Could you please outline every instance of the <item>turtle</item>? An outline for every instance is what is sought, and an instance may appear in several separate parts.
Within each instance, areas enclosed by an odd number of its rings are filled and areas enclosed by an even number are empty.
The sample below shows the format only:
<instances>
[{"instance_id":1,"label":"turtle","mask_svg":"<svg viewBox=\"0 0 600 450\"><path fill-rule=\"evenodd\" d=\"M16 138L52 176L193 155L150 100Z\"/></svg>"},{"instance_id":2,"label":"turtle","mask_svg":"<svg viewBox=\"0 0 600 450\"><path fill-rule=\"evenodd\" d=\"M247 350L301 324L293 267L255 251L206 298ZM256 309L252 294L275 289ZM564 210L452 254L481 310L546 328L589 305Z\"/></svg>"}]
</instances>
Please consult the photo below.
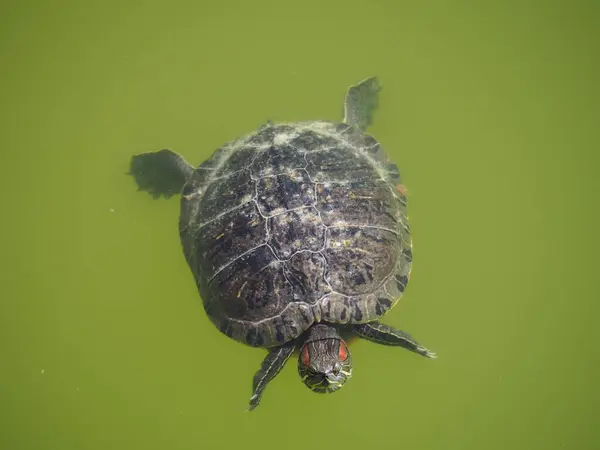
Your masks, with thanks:
<instances>
[{"instance_id":1,"label":"turtle","mask_svg":"<svg viewBox=\"0 0 600 450\"><path fill-rule=\"evenodd\" d=\"M179 235L185 258L194 277L206 314L221 333L248 346L265 348L267 353L253 379L249 411L258 406L267 385L281 370L294 353L298 353L298 372L303 383L314 392L327 393L338 391L352 375L352 360L348 345L349 336L363 338L379 344L402 347L425 357L435 358L436 354L417 342L411 335L381 322L381 318L397 303L407 287L412 265L412 239L407 213L407 196L397 165L390 160L378 141L366 132L377 108L381 86L377 77L369 77L348 88L344 100L344 117L341 122L322 120L274 123L270 121L250 133L224 144L196 168L177 153L168 149L131 156L129 173L139 189L157 198L180 195Z\"/></svg>"}]
</instances>

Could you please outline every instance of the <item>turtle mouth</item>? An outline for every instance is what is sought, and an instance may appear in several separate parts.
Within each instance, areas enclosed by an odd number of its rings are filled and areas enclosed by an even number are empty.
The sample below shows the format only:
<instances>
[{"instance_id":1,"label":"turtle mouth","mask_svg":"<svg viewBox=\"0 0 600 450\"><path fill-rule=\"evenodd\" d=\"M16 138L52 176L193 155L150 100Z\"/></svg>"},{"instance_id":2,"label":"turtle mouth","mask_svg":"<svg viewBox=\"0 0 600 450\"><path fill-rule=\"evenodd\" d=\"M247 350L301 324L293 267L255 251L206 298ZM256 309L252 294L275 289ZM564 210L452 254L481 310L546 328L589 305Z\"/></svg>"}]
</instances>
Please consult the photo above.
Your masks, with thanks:
<instances>
[{"instance_id":1,"label":"turtle mouth","mask_svg":"<svg viewBox=\"0 0 600 450\"><path fill-rule=\"evenodd\" d=\"M302 380L313 392L322 393L329 393L334 392L342 388L351 374L351 372L341 371L338 373L329 372L325 374L321 373L306 375Z\"/></svg>"}]
</instances>

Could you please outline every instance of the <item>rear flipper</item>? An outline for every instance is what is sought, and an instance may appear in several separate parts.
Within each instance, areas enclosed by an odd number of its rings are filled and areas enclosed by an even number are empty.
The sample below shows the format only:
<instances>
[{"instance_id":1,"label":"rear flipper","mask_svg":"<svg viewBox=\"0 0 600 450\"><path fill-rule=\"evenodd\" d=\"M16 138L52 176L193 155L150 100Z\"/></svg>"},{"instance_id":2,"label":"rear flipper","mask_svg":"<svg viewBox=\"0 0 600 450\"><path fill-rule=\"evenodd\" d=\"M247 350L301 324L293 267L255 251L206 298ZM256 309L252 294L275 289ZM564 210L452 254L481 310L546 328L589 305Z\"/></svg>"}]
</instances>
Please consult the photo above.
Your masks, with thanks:
<instances>
[{"instance_id":1,"label":"rear flipper","mask_svg":"<svg viewBox=\"0 0 600 450\"><path fill-rule=\"evenodd\" d=\"M146 153L138 155L134 155L131 159L130 166L129 175L133 176L138 187L138 190L142 190L146 191L155 198L162 196L168 198L176 194L180 194L185 183L191 176L193 172L193 167L189 164L179 155L171 150L164 149L157 152Z\"/></svg>"},{"instance_id":2,"label":"rear flipper","mask_svg":"<svg viewBox=\"0 0 600 450\"><path fill-rule=\"evenodd\" d=\"M349 88L346 95L344 105L344 122L348 124L357 126L360 130L364 131L371 125L375 109L378 107L378 94L381 88L380 84L377 77L370 77Z\"/></svg>"},{"instance_id":3,"label":"rear flipper","mask_svg":"<svg viewBox=\"0 0 600 450\"><path fill-rule=\"evenodd\" d=\"M399 346L429 358L437 358L436 354L420 344L407 333L393 328L378 322L371 322L365 324L355 325L352 330L361 337L371 341L385 345L395 346Z\"/></svg>"}]
</instances>

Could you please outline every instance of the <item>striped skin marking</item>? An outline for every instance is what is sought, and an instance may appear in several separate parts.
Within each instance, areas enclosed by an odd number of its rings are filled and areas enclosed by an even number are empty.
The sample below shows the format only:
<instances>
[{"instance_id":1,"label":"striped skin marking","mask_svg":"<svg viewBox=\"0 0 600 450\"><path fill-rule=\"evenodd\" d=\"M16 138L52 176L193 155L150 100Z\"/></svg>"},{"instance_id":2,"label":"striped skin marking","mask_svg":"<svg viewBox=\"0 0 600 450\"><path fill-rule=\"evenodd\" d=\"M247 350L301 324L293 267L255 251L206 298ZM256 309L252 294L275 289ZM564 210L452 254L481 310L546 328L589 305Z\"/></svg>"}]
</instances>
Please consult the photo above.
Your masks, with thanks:
<instances>
[{"instance_id":1,"label":"striped skin marking","mask_svg":"<svg viewBox=\"0 0 600 450\"><path fill-rule=\"evenodd\" d=\"M262 393L269 381L271 381L282 369L287 361L293 353L294 346L283 346L276 350L271 351L264 360L261 368L254 378L253 394L250 399L249 403L250 403L248 411L252 410L258 406ZM265 363L269 364L266 368L264 367Z\"/></svg>"},{"instance_id":2,"label":"striped skin marking","mask_svg":"<svg viewBox=\"0 0 600 450\"><path fill-rule=\"evenodd\" d=\"M409 334L400 330L397 330L384 324L378 323L368 324L363 325L363 329L362 336L373 342L385 345L400 346L406 348L426 357L434 359L437 358L436 353L429 350L420 344Z\"/></svg>"}]
</instances>

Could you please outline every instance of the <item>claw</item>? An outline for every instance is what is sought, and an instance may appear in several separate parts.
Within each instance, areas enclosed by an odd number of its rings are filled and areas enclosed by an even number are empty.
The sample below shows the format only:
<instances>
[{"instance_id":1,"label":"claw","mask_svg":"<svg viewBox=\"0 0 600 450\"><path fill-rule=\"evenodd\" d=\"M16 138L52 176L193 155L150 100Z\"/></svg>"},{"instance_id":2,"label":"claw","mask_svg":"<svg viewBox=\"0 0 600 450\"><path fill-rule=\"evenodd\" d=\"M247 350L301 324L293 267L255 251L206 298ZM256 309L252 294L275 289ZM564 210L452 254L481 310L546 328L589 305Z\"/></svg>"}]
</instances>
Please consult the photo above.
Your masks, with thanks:
<instances>
[{"instance_id":1,"label":"claw","mask_svg":"<svg viewBox=\"0 0 600 450\"><path fill-rule=\"evenodd\" d=\"M260 401L259 395L255 394L253 395L252 395L249 401L249 406L247 410L246 411L248 412L254 410L258 405Z\"/></svg>"},{"instance_id":2,"label":"claw","mask_svg":"<svg viewBox=\"0 0 600 450\"><path fill-rule=\"evenodd\" d=\"M436 353L431 351L424 347L421 347L417 350L424 356L432 359L436 359L437 358L437 354Z\"/></svg>"}]
</instances>

